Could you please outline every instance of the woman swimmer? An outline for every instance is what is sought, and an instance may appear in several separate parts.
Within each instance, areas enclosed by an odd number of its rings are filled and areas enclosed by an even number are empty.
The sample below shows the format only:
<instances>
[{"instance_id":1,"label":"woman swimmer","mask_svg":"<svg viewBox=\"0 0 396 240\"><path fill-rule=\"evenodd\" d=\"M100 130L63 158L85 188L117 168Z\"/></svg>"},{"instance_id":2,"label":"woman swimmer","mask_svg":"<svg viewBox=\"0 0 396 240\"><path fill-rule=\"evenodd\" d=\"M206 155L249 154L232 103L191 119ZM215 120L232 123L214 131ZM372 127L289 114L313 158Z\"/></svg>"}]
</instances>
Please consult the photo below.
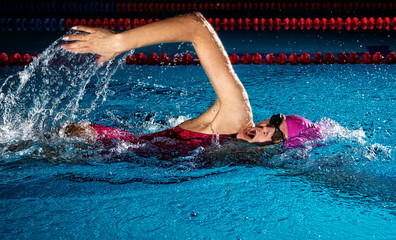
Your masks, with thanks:
<instances>
[{"instance_id":1,"label":"woman swimmer","mask_svg":"<svg viewBox=\"0 0 396 240\"><path fill-rule=\"evenodd\" d=\"M294 115L286 116L277 114L255 126L253 122L253 116L247 92L233 69L226 52L217 34L205 18L199 13L193 13L159 21L119 33L114 33L106 29L77 26L73 29L84 33L77 35L69 35L64 38L65 43L61 46L68 51L75 53L93 53L99 55L98 64L103 63L112 59L118 55L129 50L154 44L173 42L191 42L210 81L216 94L217 98L213 105L199 116L184 122L174 128L146 136L138 137L127 131L96 125L83 126L76 123L65 128L65 134L94 137L105 139L121 139L134 142L146 142L158 137L165 137L186 142L188 146L187 151L212 143L212 138L217 136L221 143L233 137L251 143L257 143L267 145L282 142L287 146L295 146L301 143L306 138L300 138L301 134L315 128L313 124L305 118Z\"/></svg>"}]
</instances>

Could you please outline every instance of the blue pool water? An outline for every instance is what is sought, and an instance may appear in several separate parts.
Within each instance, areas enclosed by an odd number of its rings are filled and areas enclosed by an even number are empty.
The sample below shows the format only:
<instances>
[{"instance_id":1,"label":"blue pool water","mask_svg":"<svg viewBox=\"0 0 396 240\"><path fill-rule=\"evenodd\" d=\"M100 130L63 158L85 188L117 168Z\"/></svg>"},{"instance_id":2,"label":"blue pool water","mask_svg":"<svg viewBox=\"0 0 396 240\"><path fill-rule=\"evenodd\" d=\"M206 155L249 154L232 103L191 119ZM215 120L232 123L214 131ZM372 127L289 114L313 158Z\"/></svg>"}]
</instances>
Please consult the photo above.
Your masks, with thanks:
<instances>
[{"instance_id":1,"label":"blue pool water","mask_svg":"<svg viewBox=\"0 0 396 240\"><path fill-rule=\"evenodd\" d=\"M55 133L67 123L84 121L128 129L137 134L145 134L172 127L187 119L198 115L213 102L214 94L201 66L128 66L114 62L99 68L93 62L94 56L75 56L59 49L59 43L54 43L41 56L40 60L25 68L14 66L0 67L0 111L0 239L289 239L396 239L396 182L395 109L396 69L394 65L237 65L235 70L248 91L256 121L263 120L275 113L296 114L304 116L327 129L319 143L307 143L306 148L281 151L275 154L262 154L259 158L261 165L233 162L232 152L215 162L205 165L205 160L194 158L195 154L166 160L139 157L128 151L126 143L119 142L106 153L89 143L76 139L69 139ZM255 48L268 53L271 41L255 34L232 40L233 33L222 33L228 52L252 52ZM319 47L300 40L285 41L285 33L277 33L281 45L271 47L274 52L290 52L308 49L315 53ZM366 52L360 43L354 44L336 37L325 41L323 48ZM185 43L150 47L142 51L168 51L191 52L191 45ZM365 39L363 45L384 44L371 39Z\"/></svg>"}]
</instances>

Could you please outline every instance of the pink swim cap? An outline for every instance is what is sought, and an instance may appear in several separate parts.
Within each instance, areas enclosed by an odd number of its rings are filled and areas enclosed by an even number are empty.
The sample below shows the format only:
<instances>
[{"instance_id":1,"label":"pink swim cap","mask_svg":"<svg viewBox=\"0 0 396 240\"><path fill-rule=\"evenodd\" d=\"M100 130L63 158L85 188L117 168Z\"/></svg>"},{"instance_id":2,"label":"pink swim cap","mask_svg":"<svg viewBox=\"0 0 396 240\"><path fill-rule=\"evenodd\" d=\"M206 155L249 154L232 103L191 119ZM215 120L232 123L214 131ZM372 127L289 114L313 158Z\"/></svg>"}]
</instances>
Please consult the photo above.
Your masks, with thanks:
<instances>
[{"instance_id":1,"label":"pink swim cap","mask_svg":"<svg viewBox=\"0 0 396 240\"><path fill-rule=\"evenodd\" d=\"M305 118L295 115L288 115L285 120L287 125L288 131L288 138L284 143L285 146L290 147L298 148L303 147L303 144L307 141L314 140L318 140L320 137L320 129L316 128L314 124Z\"/></svg>"},{"instance_id":2,"label":"pink swim cap","mask_svg":"<svg viewBox=\"0 0 396 240\"><path fill-rule=\"evenodd\" d=\"M305 130L314 126L313 123L308 120L307 119L297 115L290 115L286 116L286 122L288 130L288 138L291 138L297 136L302 132Z\"/></svg>"}]
</instances>

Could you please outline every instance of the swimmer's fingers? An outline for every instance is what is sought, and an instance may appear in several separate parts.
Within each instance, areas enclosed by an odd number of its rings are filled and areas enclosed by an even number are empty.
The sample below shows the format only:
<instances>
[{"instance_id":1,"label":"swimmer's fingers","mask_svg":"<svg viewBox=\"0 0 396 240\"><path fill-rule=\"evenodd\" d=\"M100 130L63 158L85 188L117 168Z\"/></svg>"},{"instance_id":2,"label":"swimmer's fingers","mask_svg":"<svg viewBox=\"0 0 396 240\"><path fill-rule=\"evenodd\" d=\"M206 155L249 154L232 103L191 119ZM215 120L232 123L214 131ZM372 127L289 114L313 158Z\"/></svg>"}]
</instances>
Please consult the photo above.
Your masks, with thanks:
<instances>
[{"instance_id":1,"label":"swimmer's fingers","mask_svg":"<svg viewBox=\"0 0 396 240\"><path fill-rule=\"evenodd\" d=\"M82 26L75 26L71 29L82 32L84 33L76 34L72 34L64 36L63 39L65 41L77 41L84 40L94 32L96 28L92 27Z\"/></svg>"},{"instance_id":2,"label":"swimmer's fingers","mask_svg":"<svg viewBox=\"0 0 396 240\"><path fill-rule=\"evenodd\" d=\"M73 30L80 31L85 33L87 34L82 34L74 35L72 36L77 36L81 35L86 36L93 38L97 38L101 39L106 38L110 36L114 35L115 32L111 30L102 28L91 27L85 26L76 26L72 28L75 29Z\"/></svg>"},{"instance_id":3,"label":"swimmer's fingers","mask_svg":"<svg viewBox=\"0 0 396 240\"><path fill-rule=\"evenodd\" d=\"M99 55L98 63L100 64L109 61L120 53L117 50L119 44L115 38L116 35L111 30L100 28L95 28L84 26L77 26L74 30L85 32L80 34L74 35L69 35L64 37L65 43L61 46L66 50L75 53L93 53Z\"/></svg>"},{"instance_id":4,"label":"swimmer's fingers","mask_svg":"<svg viewBox=\"0 0 396 240\"><path fill-rule=\"evenodd\" d=\"M67 42L72 41L86 41L90 39L91 38L90 34L79 34L77 35L68 35L64 37L63 38L62 40Z\"/></svg>"},{"instance_id":5,"label":"swimmer's fingers","mask_svg":"<svg viewBox=\"0 0 396 240\"><path fill-rule=\"evenodd\" d=\"M77 26L72 27L73 30L80 31L88 33L92 33L93 32L97 29L100 29L98 28L85 26L79 25Z\"/></svg>"},{"instance_id":6,"label":"swimmer's fingers","mask_svg":"<svg viewBox=\"0 0 396 240\"><path fill-rule=\"evenodd\" d=\"M99 28L95 28L83 26L76 26L75 29L79 31L81 31L84 33L68 35L63 38L64 41L93 41L98 40L96 41L101 41L105 39L110 37L115 34L111 31L107 29Z\"/></svg>"},{"instance_id":7,"label":"swimmer's fingers","mask_svg":"<svg viewBox=\"0 0 396 240\"><path fill-rule=\"evenodd\" d=\"M75 53L94 53L99 55L98 62L98 64L102 64L109 61L118 55L118 53L101 51L94 51L91 46L91 45L86 42L73 42L75 43L63 44L62 47L63 48L70 52Z\"/></svg>"},{"instance_id":8,"label":"swimmer's fingers","mask_svg":"<svg viewBox=\"0 0 396 240\"><path fill-rule=\"evenodd\" d=\"M86 41L82 42L81 41L77 42L64 44L63 43L62 48L70 52L77 53L95 53L97 52L93 52L89 44L90 43L84 42Z\"/></svg>"},{"instance_id":9,"label":"swimmer's fingers","mask_svg":"<svg viewBox=\"0 0 396 240\"><path fill-rule=\"evenodd\" d=\"M66 42L61 46L61 47L66 50L71 52L80 53L85 53L89 52L89 47L92 46L92 39L91 34L80 34L76 35L69 35L65 36L62 40Z\"/></svg>"}]
</instances>

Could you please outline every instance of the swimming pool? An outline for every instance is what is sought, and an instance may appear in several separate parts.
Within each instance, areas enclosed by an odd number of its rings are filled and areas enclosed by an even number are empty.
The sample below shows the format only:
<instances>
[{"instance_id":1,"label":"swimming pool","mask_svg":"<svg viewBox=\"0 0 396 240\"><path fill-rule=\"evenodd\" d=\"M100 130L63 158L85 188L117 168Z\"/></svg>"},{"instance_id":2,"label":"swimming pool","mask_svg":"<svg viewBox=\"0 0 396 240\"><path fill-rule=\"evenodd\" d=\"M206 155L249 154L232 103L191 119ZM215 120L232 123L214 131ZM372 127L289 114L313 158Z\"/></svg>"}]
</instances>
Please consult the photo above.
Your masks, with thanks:
<instances>
[{"instance_id":1,"label":"swimming pool","mask_svg":"<svg viewBox=\"0 0 396 240\"><path fill-rule=\"evenodd\" d=\"M127 151L123 144L118 144L106 154L89 144L75 139L65 139L53 133L67 121L86 121L129 129L137 134L150 133L174 126L184 120L195 116L212 103L214 95L201 66L125 66L122 59L100 69L92 62L93 56L74 56L59 50L59 44L55 44L41 55L41 65L37 61L24 69L18 66L0 67L2 90L2 116L0 148L1 186L1 234L2 239L88 239L93 238L120 239L308 239L395 239L396 206L395 122L395 98L396 70L394 65L236 65L235 70L248 91L256 121L267 118L277 112L300 115L329 128L319 145L307 143L306 148L289 150L273 155L262 155L262 166L226 162L207 164L190 156L161 161L154 156L150 158L138 157ZM251 32L238 33L220 32L228 52L287 52L348 51L365 52L368 45L387 45L391 51L395 49L391 34L377 32L368 37L361 33L319 33ZM189 43L162 45L143 49L144 52L193 53ZM36 49L40 50L43 46L38 43Z\"/></svg>"}]
</instances>

